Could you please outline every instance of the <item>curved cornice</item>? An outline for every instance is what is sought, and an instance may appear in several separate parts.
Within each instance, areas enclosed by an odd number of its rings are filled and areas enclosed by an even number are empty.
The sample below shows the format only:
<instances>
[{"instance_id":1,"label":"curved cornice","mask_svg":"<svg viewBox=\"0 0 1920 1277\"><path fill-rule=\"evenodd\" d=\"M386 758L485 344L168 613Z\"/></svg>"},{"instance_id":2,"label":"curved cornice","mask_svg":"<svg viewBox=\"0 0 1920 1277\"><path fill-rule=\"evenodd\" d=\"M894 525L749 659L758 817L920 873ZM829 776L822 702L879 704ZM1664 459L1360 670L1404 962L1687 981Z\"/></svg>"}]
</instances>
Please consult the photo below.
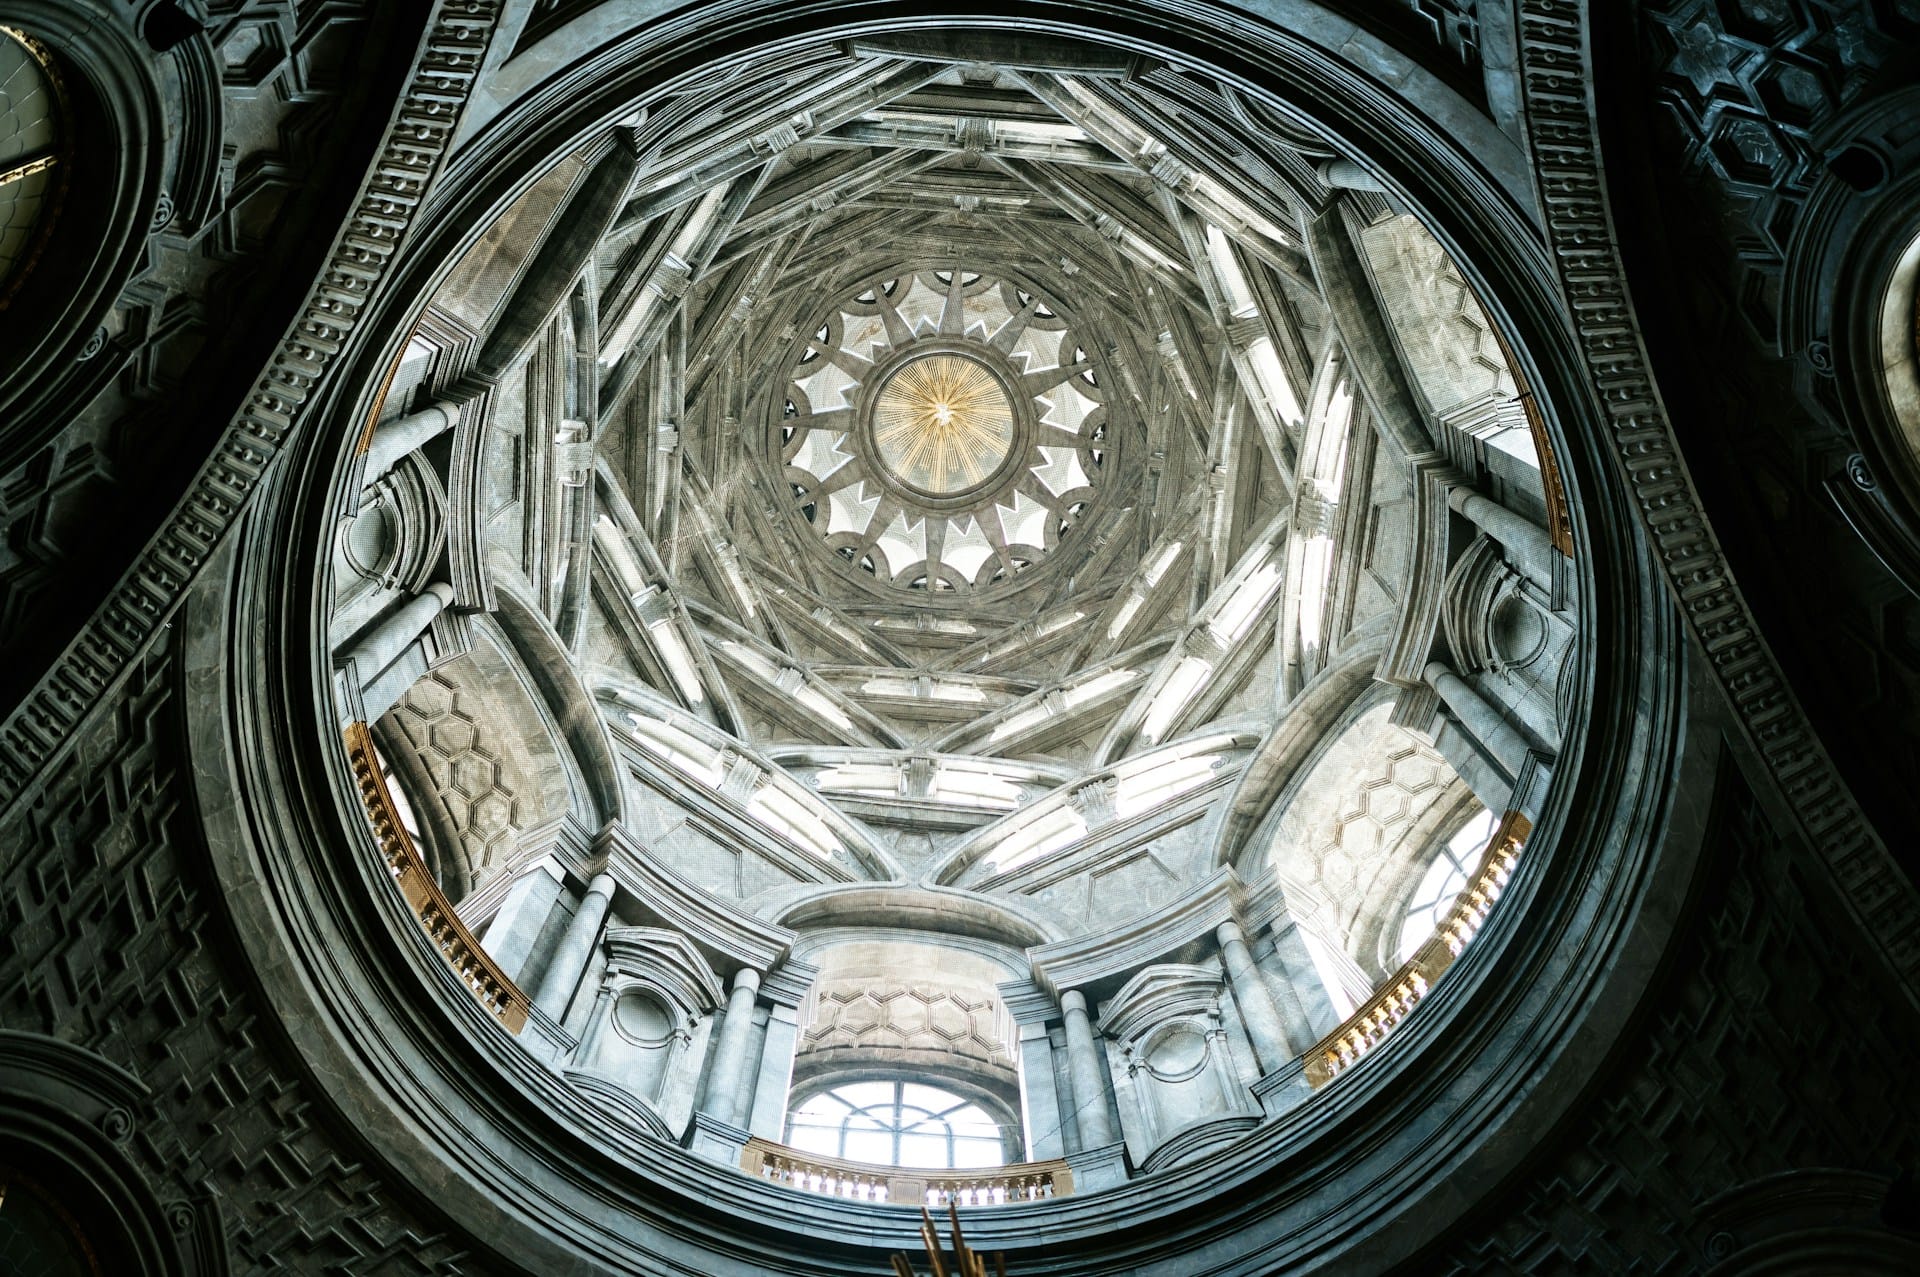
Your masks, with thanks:
<instances>
[{"instance_id":1,"label":"curved cornice","mask_svg":"<svg viewBox=\"0 0 1920 1277\"><path fill-rule=\"evenodd\" d=\"M1585 7L1573 0L1522 0L1521 61L1526 117L1540 165L1538 178L1558 283L1565 296L1593 395L1605 410L1609 458L1625 477L1637 515L1692 634L1802 833L1840 885L1849 910L1897 977L1908 1000L1920 1002L1920 893L1893 860L1817 737L1736 582L1681 453L1651 369L1605 194Z\"/></svg>"},{"instance_id":2,"label":"curved cornice","mask_svg":"<svg viewBox=\"0 0 1920 1277\"><path fill-rule=\"evenodd\" d=\"M1105 5L1074 7L1074 26L1109 20L1116 39L1209 53L1221 75L1280 110L1275 94L1320 102L1328 123L1425 208L1510 332L1555 433L1582 537L1583 640L1594 661L1574 707L1584 733L1568 743L1528 855L1482 934L1384 1050L1372 1053L1306 1103L1227 1150L1101 1195L1008 1205L982 1214L969 1237L1029 1273L1166 1277L1308 1269L1378 1271L1403 1261L1518 1168L1535 1139L1563 1119L1629 1018L1671 933L1692 863L1700 812L1673 806L1674 786L1703 784L1710 742L1682 753L1687 658L1670 608L1657 592L1620 475L1604 464L1603 416L1523 207L1463 146L1479 134L1393 95L1381 81L1273 28L1221 23L1213 7ZM392 290L344 341L344 370L312 405L303 391L284 407L303 424L282 464L265 473L252 534L238 542L231 590L210 586L191 627L188 679L219 693L188 698L196 788L222 893L276 1026L341 1125L359 1132L368 1159L403 1182L436 1186L436 1199L487 1203L488 1219L465 1227L483 1261L552 1273L740 1271L796 1277L885 1270L884 1256L917 1244L911 1214L859 1202L809 1198L802 1234L784 1192L645 1140L606 1142L597 1110L523 1051L464 989L387 882L357 810L323 694L328 670L312 592L285 589L317 563L356 385L371 384L460 230L450 227L406 255ZM756 39L821 38L820 13L768 5L662 23L637 34L633 76L651 76L741 41L743 16L759 18ZM471 166L443 204L466 225L525 169L508 163L495 175ZM877 7L847 6L848 21L881 22Z\"/></svg>"},{"instance_id":3,"label":"curved cornice","mask_svg":"<svg viewBox=\"0 0 1920 1277\"><path fill-rule=\"evenodd\" d=\"M1301 691L1261 742L1237 782L1221 825L1214 855L1214 864L1233 864L1281 792L1318 749L1327 723L1343 716L1354 701L1375 686L1374 674L1384 643L1377 638L1346 650Z\"/></svg>"},{"instance_id":4,"label":"curved cornice","mask_svg":"<svg viewBox=\"0 0 1920 1277\"><path fill-rule=\"evenodd\" d=\"M608 680L596 691L601 704L618 704L630 711L647 713L710 747L747 760L765 776L785 778L793 787L793 792L839 836L864 872L884 880L900 880L907 877L896 859L863 824L852 819L789 776L785 769L745 742L662 700L652 688ZM631 750L649 775L669 791L682 795L690 804L711 805L718 800L712 795L697 794L695 785L649 757L643 747L621 743L620 750ZM819 869L837 879L850 876L847 870L821 865ZM757 823L741 809L733 822L757 828ZM757 836L772 843L773 835L764 831Z\"/></svg>"},{"instance_id":5,"label":"curved cornice","mask_svg":"<svg viewBox=\"0 0 1920 1277\"><path fill-rule=\"evenodd\" d=\"M149 248L148 237L160 221L162 185L169 167L176 173L174 197L193 203L176 215L205 217L208 195L204 175L217 155L219 94L180 112L187 129L171 121L153 56L136 43L130 23L102 16L85 5L47 0L14 0L4 21L51 46L78 112L65 126L92 130L62 162L74 173L61 207L49 211L68 224L50 227L56 238L47 243L66 284L56 292L35 288L32 276L12 282L25 286L0 318L0 471L12 472L80 402L90 401L123 366L125 356L114 350L88 356L83 345L103 324ZM206 114L214 115L209 139Z\"/></svg>"},{"instance_id":6,"label":"curved cornice","mask_svg":"<svg viewBox=\"0 0 1920 1277\"><path fill-rule=\"evenodd\" d=\"M462 0L438 10L423 37L406 90L388 118L387 141L361 185L359 197L297 319L178 505L109 594L107 600L0 726L0 810L10 806L75 735L80 722L129 666L129 658L159 632L236 520L337 359L352 342L360 320L414 228L419 205L439 169L455 122L469 94L498 12L498 0ZM379 377L361 377L359 384L371 387Z\"/></svg>"},{"instance_id":7,"label":"curved cornice","mask_svg":"<svg viewBox=\"0 0 1920 1277\"><path fill-rule=\"evenodd\" d=\"M755 901L761 915L803 934L824 928L867 927L920 932L985 941L1018 951L1058 939L1067 934L1059 922L1032 901L1014 898L988 897L958 889L925 885L857 885L785 888Z\"/></svg>"},{"instance_id":8,"label":"curved cornice","mask_svg":"<svg viewBox=\"0 0 1920 1277\"><path fill-rule=\"evenodd\" d=\"M596 810L581 817L590 827L625 816L625 793L611 740L591 694L582 682L566 648L543 614L510 584L496 580L494 591L497 606L493 614L537 687L545 708L582 770Z\"/></svg>"}]
</instances>

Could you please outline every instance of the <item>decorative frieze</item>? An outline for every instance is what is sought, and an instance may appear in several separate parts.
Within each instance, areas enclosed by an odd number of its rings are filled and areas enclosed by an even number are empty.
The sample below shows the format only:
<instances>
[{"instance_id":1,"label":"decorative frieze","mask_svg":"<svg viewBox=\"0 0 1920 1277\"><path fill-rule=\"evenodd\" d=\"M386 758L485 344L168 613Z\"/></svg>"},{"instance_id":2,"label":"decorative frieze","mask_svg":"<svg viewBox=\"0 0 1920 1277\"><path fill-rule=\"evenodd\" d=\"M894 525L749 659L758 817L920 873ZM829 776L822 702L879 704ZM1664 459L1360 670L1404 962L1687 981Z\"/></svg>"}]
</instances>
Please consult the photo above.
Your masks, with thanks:
<instances>
[{"instance_id":1,"label":"decorative frieze","mask_svg":"<svg viewBox=\"0 0 1920 1277\"><path fill-rule=\"evenodd\" d=\"M207 560L297 423L308 397L340 353L406 234L443 157L482 60L499 7L498 0L445 0L423 42L413 79L397 110L391 131L305 308L173 515L124 575L112 595L0 727L0 809L12 803L56 754L179 602L187 583Z\"/></svg>"},{"instance_id":2,"label":"decorative frieze","mask_svg":"<svg viewBox=\"0 0 1920 1277\"><path fill-rule=\"evenodd\" d=\"M1808 840L1843 888L1851 908L1913 997L1920 988L1920 898L1864 816L1807 719L1738 588L1682 458L1653 380L1614 238L1601 170L1588 60L1586 5L1577 0L1522 0L1520 38L1526 114L1550 245L1594 393L1607 416L1613 451L1636 500L1644 527L1683 615L1781 796L1790 804Z\"/></svg>"}]
</instances>

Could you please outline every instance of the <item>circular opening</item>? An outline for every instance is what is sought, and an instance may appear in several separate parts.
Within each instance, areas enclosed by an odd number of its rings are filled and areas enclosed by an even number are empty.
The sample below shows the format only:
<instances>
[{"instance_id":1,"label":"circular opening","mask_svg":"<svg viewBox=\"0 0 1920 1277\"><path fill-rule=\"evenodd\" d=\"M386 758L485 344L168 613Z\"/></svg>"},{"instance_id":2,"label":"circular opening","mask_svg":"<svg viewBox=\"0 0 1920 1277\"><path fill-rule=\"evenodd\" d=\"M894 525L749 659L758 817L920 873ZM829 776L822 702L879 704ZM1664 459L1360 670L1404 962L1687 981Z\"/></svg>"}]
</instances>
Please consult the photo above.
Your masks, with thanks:
<instances>
[{"instance_id":1,"label":"circular opening","mask_svg":"<svg viewBox=\"0 0 1920 1277\"><path fill-rule=\"evenodd\" d=\"M1149 1066L1158 1078L1168 1081L1183 1081L1197 1073L1205 1062L1207 1054L1207 1040L1201 1033L1189 1027L1182 1026L1162 1035L1154 1045L1148 1057Z\"/></svg>"},{"instance_id":2,"label":"circular opening","mask_svg":"<svg viewBox=\"0 0 1920 1277\"><path fill-rule=\"evenodd\" d=\"M1857 142L1844 147L1828 159L1828 168L1837 178L1858 192L1871 193L1886 183L1889 175L1889 167L1886 159L1875 147Z\"/></svg>"},{"instance_id":3,"label":"circular opening","mask_svg":"<svg viewBox=\"0 0 1920 1277\"><path fill-rule=\"evenodd\" d=\"M874 393L871 426L875 451L890 477L907 487L937 497L957 496L981 488L1002 468L1015 438L1015 421L1011 398L997 376L981 361L959 353L938 353L910 360L887 377Z\"/></svg>"},{"instance_id":4,"label":"circular opening","mask_svg":"<svg viewBox=\"0 0 1920 1277\"><path fill-rule=\"evenodd\" d=\"M625 1034L640 1044L656 1044L665 1040L673 1028L673 1019L665 1006L656 998L643 992L631 991L620 997L614 1009L615 1022Z\"/></svg>"},{"instance_id":5,"label":"circular opening","mask_svg":"<svg viewBox=\"0 0 1920 1277\"><path fill-rule=\"evenodd\" d=\"M667 363L656 368L583 353L581 331L551 324L535 371L506 377L490 434L478 441L477 467L487 483L469 511L468 544L502 553L477 563L514 566L497 577L497 609L460 581L460 606L438 608L426 597L396 597L332 627L333 669L380 670L349 709L372 715L394 712L427 723L420 752L439 768L438 795L457 828L447 848L491 872L509 872L562 815L589 831L621 823L633 836L594 841L592 853L650 859L658 882L680 889L751 937L794 896L830 898L849 882L875 893L939 892L940 907L914 910L913 925L960 930L977 910L997 900L1019 916L1046 920L1045 944L1120 933L1229 867L1251 880L1281 866L1328 890L1287 892L1294 949L1274 959L1275 918L1248 919L1252 954L1261 969L1315 993L1315 1016L1256 1049L1227 976L1232 943L1203 928L1189 938L1206 972L1182 970L1195 955L1173 948L1139 960L1165 969L1138 980L1137 964L1119 963L1086 993L1086 1014L1062 1027L1063 1007L1019 1005L1042 1019L1037 1035L1008 1022L998 1036L1023 1050L1046 1039L1057 1067L1031 1075L1049 1107L1030 1124L1036 1138L1056 1141L1022 1151L1028 1161L1115 1144L1138 1131L1162 1143L1131 1162L1157 1183L1079 1180L1076 1198L1111 1191L1203 1216L1225 1175L1268 1174L1293 1155L1320 1157L1310 1122L1248 1126L1260 1110L1245 1078L1304 1061L1318 1086L1337 1086L1357 1104L1380 1090L1377 1078L1398 1076L1398 1060L1371 1057L1378 1067L1329 1074L1322 1040L1345 1023L1389 1024L1369 1007L1377 993L1395 998L1389 1032L1408 1035L1411 1053L1383 1033L1340 1057L1342 1069L1370 1051L1428 1062L1451 1048L1429 1030L1434 1021L1472 1013L1491 1000L1476 997L1491 958L1474 962L1439 1007L1407 1009L1407 996L1355 962L1350 935L1377 936L1406 904L1397 862L1383 864L1373 826L1392 826L1396 852L1427 846L1426 813L1455 806L1466 780L1449 772L1449 748L1486 783L1487 751L1469 752L1455 712L1443 720L1431 701L1404 696L1407 725L1389 717L1388 691L1377 695L1364 723L1347 713L1368 681L1394 617L1378 611L1444 586L1439 578L1408 581L1418 564L1406 515L1414 490L1381 440L1409 423L1378 420L1335 362L1317 357L1325 343L1279 342L1255 325L1315 302L1310 259L1295 253L1290 221L1273 223L1250 245L1225 229L1200 244L1121 228L1115 242L1137 257L1122 283L1144 277L1135 310L1114 306L1096 316L1098 257L1072 250L1038 282L1064 309L1029 304L1034 293L1014 293L999 319L1048 335L1054 313L1129 324L1114 330L1124 345L1084 343L1101 361L1097 400L1075 388L1080 371L1060 383L1081 413L1079 438L1109 443L1102 489L1125 499L1088 510L1090 526L1066 547L1070 570L1028 574L1060 589L1028 609L889 609L872 591L831 593L856 572L930 581L962 551L979 554L974 585L1011 576L1050 545L1007 529L1006 545L972 550L978 521L951 520L938 550L876 484L862 484L861 466L906 469L904 456L861 447L860 402L828 368L873 370L873 341L836 343L852 359L813 358L804 395L791 394L794 344L819 331L818 314L834 300L816 257L784 268L778 255L755 259L723 242L713 257L712 285L672 293L685 315L653 323L642 313L630 324L635 333L705 331L690 307L704 307L710 320L771 310L768 297L794 297L790 312L755 320L737 356L695 352L687 396L679 398L678 342L659 343ZM614 1073L622 1061L598 1048L618 1035L598 1032L612 1009L602 968L564 938L590 900L571 881L556 914L526 917L519 941L503 927L497 932L507 974L552 1007L559 1032L530 1015L520 1038L559 1069L565 1083L548 1093L571 1138L592 1134L593 1097L649 1079ZM673 1066L689 1072L641 1098L661 1100L661 1122L688 1140L702 1140L701 1112L734 1122L796 1097L776 1083L767 1106L750 1086L773 1048L774 1034L757 1023L742 1038L725 984L704 968L697 936L690 949L658 956L659 976L685 998L692 1041ZM1195 1107L1154 1109L1181 1115L1182 1129L1152 1128L1147 1073L1132 1092L1107 1068L1111 1026L1190 1014L1196 999L1219 1008L1231 1037L1208 1057L1189 1039L1176 1063L1208 1070ZM1489 385L1455 388L1461 405L1488 394L1496 410L1475 414L1470 440L1438 440L1481 459L1483 490L1498 494L1538 481L1516 387L1501 378L1489 336L1474 359L1420 365L1488 369ZM1415 279L1444 276L1446 305L1474 304L1472 285L1410 213L1368 203L1365 221L1349 222L1360 267L1401 263ZM631 395L623 414L599 405L610 430L587 447L533 407L567 400L547 381L555 371L600 374L602 393ZM643 1162L644 1207L653 1184L698 1195L712 1189L727 1160L646 1145L633 1154ZM425 691L402 685L415 668L427 667L473 705L462 711L489 729L525 724L524 741L497 731L472 746L430 729L443 717ZM1070 508L1078 503L1072 440L1009 396L1053 472L1032 485ZM864 288L884 321L883 296L904 307L920 266L881 257L878 249L841 269L846 277L898 281ZM1046 115L1048 101L1016 101L1091 170L1070 180L1100 182L1107 159ZM632 897L627 873L608 913L607 930L690 917ZM863 212L823 198L809 205L822 243L837 228L856 246ZM957 82L923 97L934 106L973 96L1005 104L1014 88L975 86L967 68L944 72ZM783 522L809 533L848 563L809 573ZM1186 287L1192 271L1159 260L1172 247L1201 257L1221 283L1217 295ZM481 847L465 835L479 811L506 811L513 839ZM962 756L983 770L966 802L931 780ZM1561 721L1524 719L1525 730L1549 755L1560 748ZM823 146L780 161L802 175L838 164ZM453 268L455 285L486 277L488 244L475 235L476 260ZM853 1212L821 1209L822 1236L849 1237ZM573 485L549 482L561 465L588 476L576 523ZM1081 350L1077 340L1052 339L1053 366L1072 370ZM1564 650L1581 617L1567 610L1552 619L1554 643ZM1024 508L1006 510L1044 531L1044 501L1029 492ZM1226 359L1208 333L1229 328L1244 359ZM503 881L469 913L503 909L510 895ZM1027 231L1017 225L995 246L1012 263ZM397 654L384 644L404 619L416 638ZM1461 667L1476 697L1499 696L1501 688ZM902 344L933 333L915 321L886 335ZM436 373L418 397L458 392L458 385ZM1411 424L1434 431L1468 419L1435 413ZM662 388L676 393L672 431L658 417ZM1536 873L1505 907L1539 902ZM549 503L538 519L514 504L525 491ZM1031 388L1033 366L1010 360L1018 373L1000 384ZM881 361L874 398L899 390ZM874 1033L908 1032L890 1007ZM1348 785L1365 805L1365 822L1349 820ZM1491 761L1516 771L1529 763L1517 749ZM562 952L580 964L557 982L553 963ZM924 482L966 492L965 473ZM1584 775L1570 751L1555 781ZM1401 672L1409 687L1428 676L1430 662ZM863 138L882 136L877 119L847 130ZM955 1042L962 1027L929 1024L928 1032ZM1437 339L1462 327L1456 322L1420 330ZM756 1207L766 1195L722 1184ZM1096 1054L1087 1060L1077 1030L1092 1033ZM1571 730L1588 731L1585 714L1563 715ZM1218 176L1194 198L1224 196ZM1046 1207L1064 1219L1080 1206L1071 1202ZM740 448L743 424L765 431ZM1543 523L1538 494L1524 513ZM1242 1132L1249 1142L1229 1154L1227 1141ZM1127 433L1137 417L1160 429ZM856 928L864 919L848 914L831 921ZM456 627L470 650L444 641ZM766 971L763 991L789 972ZM1371 545L1349 539L1384 528ZM918 188L884 194L918 200ZM1394 1109L1393 1121L1427 1121ZM602 352L643 349L612 342ZM835 806L860 818L833 820ZM1537 389L1550 407L1555 386ZM1479 709L1449 682L1458 702ZM576 730L583 719L606 732ZM941 331L942 345L966 339ZM882 1236L883 1219L862 1236ZM525 695L551 703L523 707ZM1367 593L1378 576L1390 587ZM462 300L450 284L444 303ZM1424 441L1398 437L1403 450ZM1529 713L1543 700L1529 691ZM1568 472L1587 474L1576 457ZM1106 1208L1089 1202L1088 1219Z\"/></svg>"}]
</instances>

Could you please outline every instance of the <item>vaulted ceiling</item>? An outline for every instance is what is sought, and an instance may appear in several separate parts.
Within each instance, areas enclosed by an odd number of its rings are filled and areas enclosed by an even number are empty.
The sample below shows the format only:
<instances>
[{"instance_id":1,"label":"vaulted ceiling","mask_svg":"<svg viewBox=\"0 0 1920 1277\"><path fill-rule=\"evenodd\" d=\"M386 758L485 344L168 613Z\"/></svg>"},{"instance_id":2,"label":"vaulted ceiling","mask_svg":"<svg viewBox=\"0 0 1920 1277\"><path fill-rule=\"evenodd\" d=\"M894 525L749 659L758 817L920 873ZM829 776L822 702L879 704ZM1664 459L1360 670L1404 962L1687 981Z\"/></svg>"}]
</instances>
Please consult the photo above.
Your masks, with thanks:
<instances>
[{"instance_id":1,"label":"vaulted ceiling","mask_svg":"<svg viewBox=\"0 0 1920 1277\"><path fill-rule=\"evenodd\" d=\"M970 41L903 35L815 46L692 81L627 116L530 186L451 272L402 358L385 413L419 409L471 365L491 384L475 455L449 463L450 552L549 636L545 663L570 662L638 785L636 829L666 839L694 807L777 866L756 879L712 846L678 867L724 896L820 875L993 884L1021 893L1071 891L1030 867L1099 860L1126 827L1158 893L1183 890L1216 859L1192 840L1257 750L1285 738L1302 758L1342 712L1278 733L1287 705L1318 679L1370 666L1412 592L1412 455L1477 464L1469 433L1519 457L1514 500L1539 504L1539 481L1512 374L1464 278L1420 224L1332 148L1206 76L1064 40ZM1363 764L1431 746L1382 719ZM1430 789L1377 835L1391 844L1442 791ZM1153 843L1186 825L1177 854Z\"/></svg>"}]
</instances>

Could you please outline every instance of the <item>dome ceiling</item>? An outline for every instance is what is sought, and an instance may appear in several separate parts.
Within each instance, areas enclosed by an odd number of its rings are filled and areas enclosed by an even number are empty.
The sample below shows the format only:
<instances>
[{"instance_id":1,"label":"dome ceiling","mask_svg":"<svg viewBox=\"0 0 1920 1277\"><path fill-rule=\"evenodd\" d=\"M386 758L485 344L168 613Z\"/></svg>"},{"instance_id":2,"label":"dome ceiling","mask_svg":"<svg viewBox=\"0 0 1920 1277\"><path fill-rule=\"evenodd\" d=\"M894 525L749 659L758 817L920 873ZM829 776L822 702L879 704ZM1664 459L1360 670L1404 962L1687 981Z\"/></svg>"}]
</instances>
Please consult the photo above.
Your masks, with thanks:
<instances>
[{"instance_id":1,"label":"dome ceiling","mask_svg":"<svg viewBox=\"0 0 1920 1277\"><path fill-rule=\"evenodd\" d=\"M446 549L544 618L628 763L673 779L638 786L641 831L675 828L687 789L742 787L740 827L780 845L771 869L688 869L696 881L737 894L793 874L880 872L950 881L1100 848L1142 803L1171 811L1186 792L1222 794L1307 688L1405 628L1416 596L1411 454L1485 467L1531 518L1544 516L1531 437L1492 330L1444 251L1378 192L1329 186L1324 152L1218 124L1254 109L1204 78L1060 43L1016 66L955 61L876 41L822 48L655 103L537 181L444 285L394 378L388 420L432 399L435 329L482 328L479 367L499 366L483 432L457 448L478 471L422 498L398 465L345 541L354 580L397 574L362 545L399 507L467 497ZM1521 657L1555 669L1566 635L1490 576L1482 608L1524 613L1539 640ZM1190 850L1122 858L1176 895L1208 859ZM1440 795L1467 792L1454 778L1418 789L1372 837L1401 838ZM1340 299L1379 290L1367 344L1337 336ZM1380 720L1362 753L1434 752L1415 730ZM545 242L597 237L579 267L541 281ZM378 590L343 605L342 636L378 609ZM1089 863L1057 899L1122 880ZM1336 896L1364 880L1340 854ZM1371 785L1357 756L1341 784Z\"/></svg>"},{"instance_id":2,"label":"dome ceiling","mask_svg":"<svg viewBox=\"0 0 1920 1277\"><path fill-rule=\"evenodd\" d=\"M1850 695L1899 702L1898 582L1912 496L1893 337L1913 336L1914 90L1895 73L1912 3L1051 0L940 15L849 0L484 0L413 6L27 0L1 30L0 314L7 520L0 598L20 699L3 731L10 877L0 1120L47 1199L82 1203L102 1269L597 1272L882 1277L920 1248L924 1204L1022 1277L1346 1272L1739 1263L1767 1250L1894 1261L1901 1184L1859 1158L1912 1145L1870 1062L1897 1060L1913 901L1881 844L1899 741L1846 729ZM1786 1087L1792 1139L1741 1119ZM1805 1067L1807 1030L1859 1067ZM1624 1194L1649 1164L1706 1169ZM1812 607L1753 596L1754 570Z\"/></svg>"},{"instance_id":3,"label":"dome ceiling","mask_svg":"<svg viewBox=\"0 0 1920 1277\"><path fill-rule=\"evenodd\" d=\"M1514 785L1549 774L1567 704L1573 617L1521 389L1463 275L1418 220L1368 183L1332 185L1330 155L1204 76L1044 40L999 65L878 40L803 50L652 101L536 178L444 278L393 370L338 546L333 634L347 715L365 717L439 880L509 977L544 988L546 1047L598 1102L639 1093L645 1129L686 1139L693 1085L660 1072L608 1091L609 1053L689 1038L739 964L800 987L792 1074L831 1091L855 1065L950 1067L952 1091L1003 1115L1044 1114L1015 1058L1007 989L1052 980L1052 950L1120 955L1091 988L1114 1050L1155 1053L1161 1080L1206 1076L1226 1107L1202 1118L1117 1119L1141 1172L1241 1137L1264 1102L1225 1078L1320 1048L1323 1074L1362 1048L1313 1046L1384 987L1423 988L1479 924L1418 893L1440 851L1468 882L1485 847L1447 850L1469 819L1538 803ZM1216 907L1241 920L1292 1008L1286 1029L1243 1026L1235 1064L1203 1027L1155 1028L1231 962ZM622 931L563 980L554 923L525 922L574 892L573 845L648 889L608 888ZM606 1029L567 979L616 985L655 962L680 974ZM919 1022L961 1006L993 1028L991 1069ZM1065 1113L1007 1141L1044 1158L1103 1138ZM1444 959L1409 937L1414 906L1454 938ZM783 935L788 969L720 937ZM776 1139L780 1117L713 1109ZM949 949L983 965L956 993ZM854 960L881 942L912 963Z\"/></svg>"},{"instance_id":4,"label":"dome ceiling","mask_svg":"<svg viewBox=\"0 0 1920 1277\"><path fill-rule=\"evenodd\" d=\"M880 281L841 303L805 346L775 424L792 494L801 514L843 561L882 583L913 590L983 592L1041 561L1060 544L1090 507L1114 441L1095 365L1065 319L1041 297L984 272L947 268Z\"/></svg>"}]
</instances>

